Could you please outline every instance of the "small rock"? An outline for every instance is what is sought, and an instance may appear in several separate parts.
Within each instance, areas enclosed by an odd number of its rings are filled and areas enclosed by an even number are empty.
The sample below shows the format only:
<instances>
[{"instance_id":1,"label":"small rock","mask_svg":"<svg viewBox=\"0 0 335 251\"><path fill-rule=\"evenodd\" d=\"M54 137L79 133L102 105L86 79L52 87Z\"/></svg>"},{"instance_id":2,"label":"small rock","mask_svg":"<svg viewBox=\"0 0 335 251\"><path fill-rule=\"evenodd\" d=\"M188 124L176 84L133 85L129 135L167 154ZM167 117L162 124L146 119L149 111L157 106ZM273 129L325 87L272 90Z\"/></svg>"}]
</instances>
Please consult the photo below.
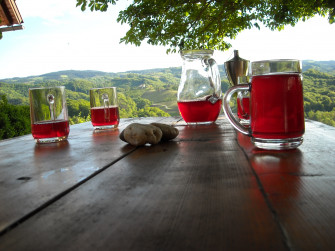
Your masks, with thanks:
<instances>
[{"instance_id":1,"label":"small rock","mask_svg":"<svg viewBox=\"0 0 335 251\"><path fill-rule=\"evenodd\" d=\"M122 140L130 144L135 146L139 146L144 145L148 143L151 144L155 144L159 143L162 137L162 131L158 127L151 125L146 125L137 123L133 123L129 125L121 132L119 136L121 140Z\"/></svg>"},{"instance_id":2,"label":"small rock","mask_svg":"<svg viewBox=\"0 0 335 251\"><path fill-rule=\"evenodd\" d=\"M153 125L161 129L162 133L163 133L161 141L167 141L173 139L177 137L179 133L179 130L176 128L172 126L166 124L160 123L151 123L151 125Z\"/></svg>"}]
</instances>

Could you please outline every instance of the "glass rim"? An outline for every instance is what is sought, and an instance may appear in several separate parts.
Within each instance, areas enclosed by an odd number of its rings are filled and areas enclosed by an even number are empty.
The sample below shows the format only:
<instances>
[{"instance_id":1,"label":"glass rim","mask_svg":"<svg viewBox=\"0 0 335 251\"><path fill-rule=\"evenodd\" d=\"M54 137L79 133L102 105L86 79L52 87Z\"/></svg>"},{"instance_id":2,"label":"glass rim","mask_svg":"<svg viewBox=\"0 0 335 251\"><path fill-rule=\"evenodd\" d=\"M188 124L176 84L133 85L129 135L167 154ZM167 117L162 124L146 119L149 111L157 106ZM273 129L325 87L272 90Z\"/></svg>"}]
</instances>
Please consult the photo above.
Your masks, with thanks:
<instances>
[{"instance_id":1,"label":"glass rim","mask_svg":"<svg viewBox=\"0 0 335 251\"><path fill-rule=\"evenodd\" d=\"M302 61L297 59L270 59L272 60L267 60L255 61L251 62L251 76L268 75L279 74L290 73L294 73L301 74L302 72Z\"/></svg>"},{"instance_id":2,"label":"glass rim","mask_svg":"<svg viewBox=\"0 0 335 251\"><path fill-rule=\"evenodd\" d=\"M250 77L252 80L252 77L260 76L275 75L294 75L292 74L301 75L302 73L303 72L291 71L283 71L281 72L272 72L259 74L251 75Z\"/></svg>"},{"instance_id":3,"label":"glass rim","mask_svg":"<svg viewBox=\"0 0 335 251\"><path fill-rule=\"evenodd\" d=\"M96 90L109 89L116 89L116 87L98 87L96 88L90 88L90 90Z\"/></svg>"},{"instance_id":4,"label":"glass rim","mask_svg":"<svg viewBox=\"0 0 335 251\"><path fill-rule=\"evenodd\" d=\"M30 90L37 90L52 89L65 89L65 86L55 86L51 87L34 87L27 89Z\"/></svg>"},{"instance_id":5,"label":"glass rim","mask_svg":"<svg viewBox=\"0 0 335 251\"><path fill-rule=\"evenodd\" d=\"M301 63L301 60L297 59L272 59L268 60L264 60L254 61L250 62L253 64L254 63L267 63L272 62L270 63L279 62L297 62Z\"/></svg>"}]
</instances>

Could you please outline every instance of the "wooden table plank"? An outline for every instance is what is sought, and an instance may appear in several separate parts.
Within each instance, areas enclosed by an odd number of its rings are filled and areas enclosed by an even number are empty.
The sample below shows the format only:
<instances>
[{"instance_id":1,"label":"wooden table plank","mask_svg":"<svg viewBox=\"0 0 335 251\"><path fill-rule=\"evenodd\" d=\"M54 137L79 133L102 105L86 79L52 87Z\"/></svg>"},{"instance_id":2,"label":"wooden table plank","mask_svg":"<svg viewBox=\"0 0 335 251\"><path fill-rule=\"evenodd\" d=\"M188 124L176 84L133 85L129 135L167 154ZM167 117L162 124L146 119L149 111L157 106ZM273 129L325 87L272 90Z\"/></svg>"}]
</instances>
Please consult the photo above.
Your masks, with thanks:
<instances>
[{"instance_id":1,"label":"wooden table plank","mask_svg":"<svg viewBox=\"0 0 335 251\"><path fill-rule=\"evenodd\" d=\"M180 131L179 137L173 141L149 147L141 147L112 165L65 196L4 235L0 240L0 250L170 250L288 250L285 238L263 196L247 157L238 145L235 132L225 119L219 121L218 125L186 127L180 123L176 125Z\"/></svg>"},{"instance_id":2,"label":"wooden table plank","mask_svg":"<svg viewBox=\"0 0 335 251\"><path fill-rule=\"evenodd\" d=\"M136 148L126 144L118 138L119 132L132 122L150 123L157 120L169 123L175 122L176 118L139 118L135 119L121 119L119 130L98 131L94 131L90 122L71 126L68 141L57 143L40 145L35 143L31 135L24 136L8 140L0 141L0 203L1 207L0 214L0 234L13 224L27 217L37 209L42 208L54 200L61 194L70 190L84 180L93 175L123 156L128 154Z\"/></svg>"},{"instance_id":3,"label":"wooden table plank","mask_svg":"<svg viewBox=\"0 0 335 251\"><path fill-rule=\"evenodd\" d=\"M265 151L255 148L248 137L236 133L223 117L216 125L187 127L184 122L173 118L164 118L165 122L174 124L180 131L179 137L174 141L150 147L133 148L118 140L118 134L91 135L85 124L73 129L68 146L40 151L34 149L36 144L20 139L21 145L16 148L26 150L20 159L9 150L16 150L12 140L0 142L0 216L21 217L28 214L27 220L0 236L0 250L134 250L208 249L267 250L334 250L335 220L334 216L335 198L334 189L335 163L333 145L335 141L335 128L312 121L306 121L305 141L298 149L290 151ZM66 163L70 166L80 161L71 179L62 173L56 160L63 152L68 154ZM86 172L84 167L100 162L93 176L76 186L75 178ZM60 196L38 213L29 215L30 211L48 201L55 196ZM75 183L69 193L62 193L68 184L61 184L67 178ZM25 171L30 180L15 180ZM43 180L40 175L46 171L47 166L52 172ZM161 118L150 118L139 121L148 123ZM123 159L114 158L120 153L126 153ZM107 162L111 165L102 170L101 164ZM46 161L50 155L57 156L50 162ZM126 120L122 126L134 120ZM25 162L30 163L25 169ZM34 164L40 168L34 169Z\"/></svg>"},{"instance_id":4,"label":"wooden table plank","mask_svg":"<svg viewBox=\"0 0 335 251\"><path fill-rule=\"evenodd\" d=\"M290 247L295 250L335 250L335 244L333 236L335 235L335 153L334 147L335 139L335 128L313 121L307 121L304 142L297 150L289 151L265 151L255 148L248 137L238 134L238 141L248 156L253 169L261 183L266 197L273 210L275 215L286 233Z\"/></svg>"}]
</instances>

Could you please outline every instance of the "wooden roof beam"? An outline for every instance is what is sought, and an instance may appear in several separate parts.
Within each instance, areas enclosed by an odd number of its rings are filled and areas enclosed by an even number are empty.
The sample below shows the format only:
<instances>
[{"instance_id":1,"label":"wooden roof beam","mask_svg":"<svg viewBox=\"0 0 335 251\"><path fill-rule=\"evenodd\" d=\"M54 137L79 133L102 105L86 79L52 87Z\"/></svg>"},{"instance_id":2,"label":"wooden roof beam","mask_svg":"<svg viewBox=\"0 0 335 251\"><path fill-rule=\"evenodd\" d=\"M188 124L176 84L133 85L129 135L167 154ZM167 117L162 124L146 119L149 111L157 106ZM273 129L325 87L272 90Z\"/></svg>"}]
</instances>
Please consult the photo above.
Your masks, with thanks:
<instances>
[{"instance_id":1,"label":"wooden roof beam","mask_svg":"<svg viewBox=\"0 0 335 251\"><path fill-rule=\"evenodd\" d=\"M23 22L23 20L15 2L15 0L2 0L0 6L0 27L2 26L6 26L21 25Z\"/></svg>"}]
</instances>

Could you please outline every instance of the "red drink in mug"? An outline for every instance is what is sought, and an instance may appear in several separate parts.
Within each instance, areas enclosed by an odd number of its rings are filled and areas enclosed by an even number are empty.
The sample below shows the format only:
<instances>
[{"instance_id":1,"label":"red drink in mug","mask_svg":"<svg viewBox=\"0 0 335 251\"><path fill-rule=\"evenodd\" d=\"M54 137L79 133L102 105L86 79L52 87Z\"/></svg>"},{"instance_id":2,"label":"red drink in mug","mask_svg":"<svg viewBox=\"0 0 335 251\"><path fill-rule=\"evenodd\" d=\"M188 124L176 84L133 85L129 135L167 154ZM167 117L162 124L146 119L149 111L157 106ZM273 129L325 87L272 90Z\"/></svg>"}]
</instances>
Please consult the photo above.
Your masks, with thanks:
<instances>
[{"instance_id":1,"label":"red drink in mug","mask_svg":"<svg viewBox=\"0 0 335 251\"><path fill-rule=\"evenodd\" d=\"M32 136L36 139L53 138L60 138L67 137L69 133L69 122L66 120L54 120L50 121L45 121L32 124L31 125Z\"/></svg>"},{"instance_id":2,"label":"red drink in mug","mask_svg":"<svg viewBox=\"0 0 335 251\"><path fill-rule=\"evenodd\" d=\"M251 100L252 105L251 116L251 129L255 138L272 139L297 138L302 136L305 130L304 123L303 90L301 74L287 74L256 76L252 77Z\"/></svg>"},{"instance_id":3,"label":"red drink in mug","mask_svg":"<svg viewBox=\"0 0 335 251\"><path fill-rule=\"evenodd\" d=\"M118 106L114 106L106 108L102 107L95 107L91 108L91 120L92 124L94 127L103 126L115 125L116 127L119 123L119 110Z\"/></svg>"},{"instance_id":4,"label":"red drink in mug","mask_svg":"<svg viewBox=\"0 0 335 251\"><path fill-rule=\"evenodd\" d=\"M99 130L106 129L116 129L119 124L119 108L117 98L117 92L115 87L104 87L102 88L94 88L90 89L90 95L91 117L91 121L94 128Z\"/></svg>"}]
</instances>

